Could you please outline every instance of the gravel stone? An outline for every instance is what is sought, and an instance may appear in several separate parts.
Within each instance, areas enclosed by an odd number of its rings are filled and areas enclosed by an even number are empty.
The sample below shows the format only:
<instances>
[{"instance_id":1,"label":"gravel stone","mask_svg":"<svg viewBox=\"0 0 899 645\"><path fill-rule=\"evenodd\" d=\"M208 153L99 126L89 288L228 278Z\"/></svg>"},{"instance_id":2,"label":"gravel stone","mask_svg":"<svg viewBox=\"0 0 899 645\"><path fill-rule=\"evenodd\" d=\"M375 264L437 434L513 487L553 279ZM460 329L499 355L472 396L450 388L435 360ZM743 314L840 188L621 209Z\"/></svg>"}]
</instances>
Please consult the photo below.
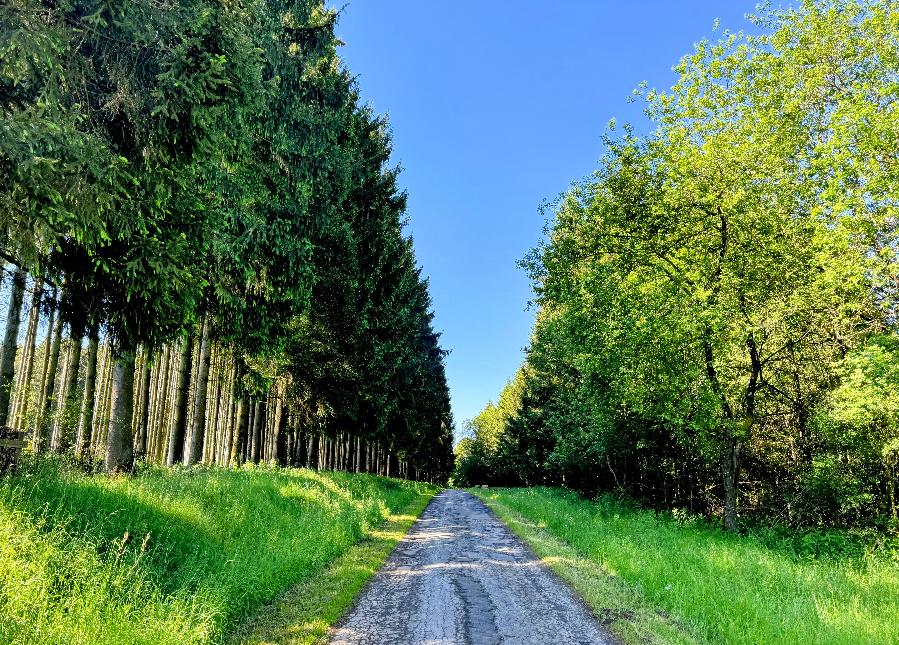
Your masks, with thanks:
<instances>
[{"instance_id":1,"label":"gravel stone","mask_svg":"<svg viewBox=\"0 0 899 645\"><path fill-rule=\"evenodd\" d=\"M614 645L618 642L608 634L581 600L561 580L538 562L530 550L478 499L463 491L450 489L436 495L404 539L358 597L352 610L331 632L332 645L445 645L454 644L477 645L578 645L595 644Z\"/></svg>"}]
</instances>

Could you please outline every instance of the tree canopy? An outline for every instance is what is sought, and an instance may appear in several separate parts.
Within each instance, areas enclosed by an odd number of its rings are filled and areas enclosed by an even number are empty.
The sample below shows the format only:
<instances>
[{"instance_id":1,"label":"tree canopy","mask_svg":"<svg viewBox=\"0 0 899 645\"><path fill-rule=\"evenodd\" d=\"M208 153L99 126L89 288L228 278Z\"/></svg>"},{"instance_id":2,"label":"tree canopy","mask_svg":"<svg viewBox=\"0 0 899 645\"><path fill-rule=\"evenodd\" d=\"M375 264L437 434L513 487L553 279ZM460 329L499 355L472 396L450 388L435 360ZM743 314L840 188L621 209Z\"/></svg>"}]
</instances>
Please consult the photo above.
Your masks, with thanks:
<instances>
[{"instance_id":1,"label":"tree canopy","mask_svg":"<svg viewBox=\"0 0 899 645\"><path fill-rule=\"evenodd\" d=\"M838 523L865 517L896 517L894 445L899 428L874 390L893 377L882 366L896 337L897 235L899 114L899 16L891 2L808 1L793 10L768 10L753 18L760 34L726 33L716 42L703 41L675 67L680 79L669 91L637 89L656 130L644 136L610 126L600 169L560 198L545 241L522 262L533 280L539 308L517 412L506 424L499 452L512 470L505 480L559 482L591 491L617 490L657 503L722 513L727 529L736 529L738 513L786 513L788 521ZM875 373L884 381L864 388L847 385ZM849 451L839 435L859 438Z\"/></svg>"}]
</instances>

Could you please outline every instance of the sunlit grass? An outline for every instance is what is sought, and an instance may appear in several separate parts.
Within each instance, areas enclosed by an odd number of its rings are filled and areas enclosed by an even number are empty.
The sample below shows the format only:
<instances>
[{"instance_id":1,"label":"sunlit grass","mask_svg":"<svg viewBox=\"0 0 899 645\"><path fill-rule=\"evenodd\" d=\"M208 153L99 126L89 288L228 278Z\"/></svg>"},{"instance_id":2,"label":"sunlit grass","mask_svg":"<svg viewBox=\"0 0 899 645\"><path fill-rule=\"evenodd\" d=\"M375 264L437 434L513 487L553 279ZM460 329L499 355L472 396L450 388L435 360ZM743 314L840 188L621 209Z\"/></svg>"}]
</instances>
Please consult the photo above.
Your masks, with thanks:
<instances>
[{"instance_id":1,"label":"sunlit grass","mask_svg":"<svg viewBox=\"0 0 899 645\"><path fill-rule=\"evenodd\" d=\"M412 499L404 510L390 516L382 525L370 531L366 537L350 548L319 573L300 583L261 611L253 620L233 636L232 643L263 645L314 645L327 642L329 627L342 616L364 585L380 568L393 548L402 538L429 501L430 495L421 495Z\"/></svg>"},{"instance_id":2,"label":"sunlit grass","mask_svg":"<svg viewBox=\"0 0 899 645\"><path fill-rule=\"evenodd\" d=\"M884 555L816 555L771 546L754 536L733 536L699 522L682 523L647 511L633 510L610 502L594 503L557 489L529 489L473 490L521 535L546 562L580 591L599 617L629 644L652 639L656 642L828 644L899 643L899 564Z\"/></svg>"},{"instance_id":3,"label":"sunlit grass","mask_svg":"<svg viewBox=\"0 0 899 645\"><path fill-rule=\"evenodd\" d=\"M389 516L427 499L434 490L424 485L370 476L268 468L167 470L153 467L134 477L89 476L67 468L46 463L25 467L17 478L0 480L0 643L191 643L218 642L267 602L328 565Z\"/></svg>"}]
</instances>

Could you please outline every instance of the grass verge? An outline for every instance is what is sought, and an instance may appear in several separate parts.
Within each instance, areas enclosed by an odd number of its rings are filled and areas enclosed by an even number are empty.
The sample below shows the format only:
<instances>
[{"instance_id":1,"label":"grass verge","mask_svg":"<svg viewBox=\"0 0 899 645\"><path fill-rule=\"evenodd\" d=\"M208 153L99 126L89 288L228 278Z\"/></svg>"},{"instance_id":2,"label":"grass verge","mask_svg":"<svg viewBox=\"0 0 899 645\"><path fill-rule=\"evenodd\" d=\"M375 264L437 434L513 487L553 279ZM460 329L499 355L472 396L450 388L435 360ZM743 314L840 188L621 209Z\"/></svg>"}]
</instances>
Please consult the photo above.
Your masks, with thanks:
<instances>
[{"instance_id":1,"label":"grass verge","mask_svg":"<svg viewBox=\"0 0 899 645\"><path fill-rule=\"evenodd\" d=\"M430 497L436 491L427 485L364 475L259 467L236 469L199 468L170 470L152 467L133 477L89 476L61 465L42 461L26 466L16 478L0 480L0 643L218 643L263 606L293 586L316 575L388 517Z\"/></svg>"},{"instance_id":2,"label":"grass verge","mask_svg":"<svg viewBox=\"0 0 899 645\"><path fill-rule=\"evenodd\" d=\"M328 630L350 606L367 581L379 570L390 553L410 528L430 500L430 496L423 495L412 499L406 507L388 517L382 525L373 529L360 541L346 551L320 573L294 587L260 612L257 616L234 635L230 642L247 644L310 645L327 642Z\"/></svg>"},{"instance_id":3,"label":"grass verge","mask_svg":"<svg viewBox=\"0 0 899 645\"><path fill-rule=\"evenodd\" d=\"M647 511L630 509L610 501L591 502L557 488L472 490L556 572L578 590L599 617L624 642L771 644L776 643L841 644L899 643L899 563L877 554L851 558L840 554L812 556L768 545L754 536L733 536L700 522L680 521Z\"/></svg>"}]
</instances>

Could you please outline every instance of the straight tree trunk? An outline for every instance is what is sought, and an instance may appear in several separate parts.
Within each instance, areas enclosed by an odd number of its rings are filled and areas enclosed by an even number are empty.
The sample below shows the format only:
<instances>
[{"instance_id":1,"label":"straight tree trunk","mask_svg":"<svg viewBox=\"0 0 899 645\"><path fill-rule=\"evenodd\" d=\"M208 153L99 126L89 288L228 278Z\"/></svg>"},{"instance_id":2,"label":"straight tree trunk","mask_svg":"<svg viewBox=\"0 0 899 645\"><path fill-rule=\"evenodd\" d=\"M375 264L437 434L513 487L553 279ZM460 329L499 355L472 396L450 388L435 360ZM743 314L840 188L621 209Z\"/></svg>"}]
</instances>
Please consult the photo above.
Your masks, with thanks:
<instances>
[{"instance_id":1,"label":"straight tree trunk","mask_svg":"<svg viewBox=\"0 0 899 645\"><path fill-rule=\"evenodd\" d=\"M119 350L114 357L111 393L110 413L105 456L105 467L108 473L131 472L133 465L133 405L135 356L133 350Z\"/></svg>"},{"instance_id":2,"label":"straight tree trunk","mask_svg":"<svg viewBox=\"0 0 899 645\"><path fill-rule=\"evenodd\" d=\"M245 394L241 394L238 400L236 413L237 423L236 437L232 447L229 463L233 465L238 465L240 456L245 448L247 436L247 400Z\"/></svg>"},{"instance_id":3,"label":"straight tree trunk","mask_svg":"<svg viewBox=\"0 0 899 645\"><path fill-rule=\"evenodd\" d=\"M94 399L95 395L98 355L98 348L97 327L95 326L89 331L89 340L84 389L76 441L76 457L80 460L84 458L85 448L90 445L95 405Z\"/></svg>"},{"instance_id":4,"label":"straight tree trunk","mask_svg":"<svg viewBox=\"0 0 899 645\"><path fill-rule=\"evenodd\" d=\"M48 420L50 435L50 439L49 448L51 452L58 452L60 449L60 411L63 406L60 398L64 390L64 385L67 381L67 377L70 353L70 346L65 346L61 339L60 350L60 355L62 362L58 367L58 383L54 383L55 395L49 405L49 413Z\"/></svg>"},{"instance_id":5,"label":"straight tree trunk","mask_svg":"<svg viewBox=\"0 0 899 645\"><path fill-rule=\"evenodd\" d=\"M53 423L53 431L51 439L51 449L57 452L66 450L69 446L69 442L71 438L71 428L66 417L70 401L74 398L77 385L82 347L82 336L73 337L67 351L65 367L61 376L60 389L56 402L56 412Z\"/></svg>"},{"instance_id":6,"label":"straight tree trunk","mask_svg":"<svg viewBox=\"0 0 899 645\"><path fill-rule=\"evenodd\" d=\"M110 367L109 362L110 360L108 343L99 343L98 352L96 383L95 387L96 391L96 401L89 447L91 455L99 455L99 451L100 435L103 433L106 398L106 382Z\"/></svg>"},{"instance_id":7,"label":"straight tree trunk","mask_svg":"<svg viewBox=\"0 0 899 645\"><path fill-rule=\"evenodd\" d=\"M11 291L3 345L0 351L0 424L8 425L11 392L15 373L15 359L17 347L25 285L25 271L18 267L13 274Z\"/></svg>"},{"instance_id":8,"label":"straight tree trunk","mask_svg":"<svg viewBox=\"0 0 899 645\"><path fill-rule=\"evenodd\" d=\"M196 463L200 459L203 443L205 423L208 382L211 353L211 343L208 316L204 316L199 356L199 361L191 433L185 453L184 464L188 466Z\"/></svg>"},{"instance_id":9,"label":"straight tree trunk","mask_svg":"<svg viewBox=\"0 0 899 645\"><path fill-rule=\"evenodd\" d=\"M175 406L175 420L167 452L166 465L171 466L182 460L185 432L188 423L189 401L188 393L190 374L190 359L192 355L193 343L193 336L188 334L182 343L178 373L177 396Z\"/></svg>"},{"instance_id":10,"label":"straight tree trunk","mask_svg":"<svg viewBox=\"0 0 899 645\"><path fill-rule=\"evenodd\" d=\"M150 429L152 414L151 404L154 403L152 393L153 372L157 370L151 370L150 362L152 358L152 352L145 350L142 357L140 384L141 388L140 408L141 412L135 449L135 457L139 459L145 457L147 451L148 437Z\"/></svg>"},{"instance_id":11,"label":"straight tree trunk","mask_svg":"<svg viewBox=\"0 0 899 645\"><path fill-rule=\"evenodd\" d=\"M20 368L21 381L16 394L16 400L12 424L15 429L20 430L24 427L27 416L31 380L33 372L37 334L40 318L40 306L43 295L43 287L40 279L36 279L31 301L28 324L23 352L22 364Z\"/></svg>"},{"instance_id":12,"label":"straight tree trunk","mask_svg":"<svg viewBox=\"0 0 899 645\"><path fill-rule=\"evenodd\" d=\"M55 381L59 358L63 324L61 316L56 316L56 306L51 312L47 340L48 346L41 389L37 403L34 433L34 448L37 453L43 449L43 423L52 400L55 387Z\"/></svg>"},{"instance_id":13,"label":"straight tree trunk","mask_svg":"<svg viewBox=\"0 0 899 645\"><path fill-rule=\"evenodd\" d=\"M98 454L101 453L105 454L105 445L109 427L111 404L111 399L112 377L114 357L111 344L107 342L104 349L104 368L102 372L102 384L98 406L99 418L95 421L94 442L94 452Z\"/></svg>"},{"instance_id":14,"label":"straight tree trunk","mask_svg":"<svg viewBox=\"0 0 899 645\"><path fill-rule=\"evenodd\" d=\"M734 434L732 430L728 430L722 462L722 472L724 492L724 527L726 531L736 532L738 527L738 515L737 511L738 497L738 485L741 442Z\"/></svg>"},{"instance_id":15,"label":"straight tree trunk","mask_svg":"<svg viewBox=\"0 0 899 645\"><path fill-rule=\"evenodd\" d=\"M286 466L288 461L287 442L287 416L284 411L284 406L279 398L278 403L277 416L275 424L276 432L276 458L279 465Z\"/></svg>"},{"instance_id":16,"label":"straight tree trunk","mask_svg":"<svg viewBox=\"0 0 899 645\"><path fill-rule=\"evenodd\" d=\"M261 457L262 447L262 439L263 417L265 416L263 400L256 400L255 406L253 428L253 442L251 459L253 463L259 463Z\"/></svg>"}]
</instances>

